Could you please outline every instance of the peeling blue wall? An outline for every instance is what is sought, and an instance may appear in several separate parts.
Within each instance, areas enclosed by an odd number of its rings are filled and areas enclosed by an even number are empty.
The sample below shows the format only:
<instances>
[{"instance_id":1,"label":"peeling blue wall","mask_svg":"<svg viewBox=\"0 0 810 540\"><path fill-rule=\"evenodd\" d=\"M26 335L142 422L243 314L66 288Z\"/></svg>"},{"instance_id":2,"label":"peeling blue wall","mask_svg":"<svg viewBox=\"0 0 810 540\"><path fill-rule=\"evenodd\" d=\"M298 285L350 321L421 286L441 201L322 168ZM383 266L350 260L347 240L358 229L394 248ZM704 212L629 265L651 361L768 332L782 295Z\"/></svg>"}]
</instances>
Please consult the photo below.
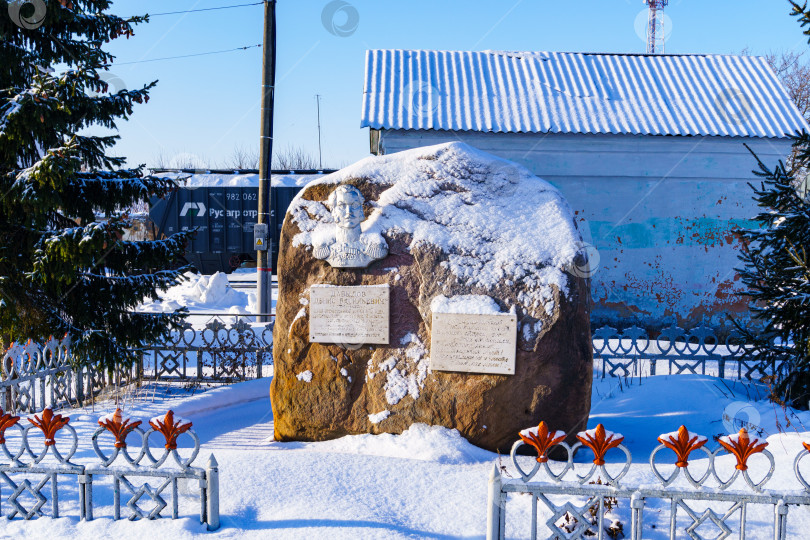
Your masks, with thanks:
<instances>
[{"instance_id":1,"label":"peeling blue wall","mask_svg":"<svg viewBox=\"0 0 810 540\"><path fill-rule=\"evenodd\" d=\"M625 326L633 322L660 327L674 320L688 328L706 322L717 325L727 322L730 315L744 322L750 315L737 272L740 245L733 231L756 226L753 220L758 211L749 182L757 181L752 172L757 163L743 144L749 145L766 164L775 164L790 153L790 140L722 137L682 137L619 135L534 134L424 131L383 131L380 141L385 153L459 140L485 151L522 164L557 187L569 201L585 240L597 248L600 266L592 278L593 323Z\"/></svg>"}]
</instances>

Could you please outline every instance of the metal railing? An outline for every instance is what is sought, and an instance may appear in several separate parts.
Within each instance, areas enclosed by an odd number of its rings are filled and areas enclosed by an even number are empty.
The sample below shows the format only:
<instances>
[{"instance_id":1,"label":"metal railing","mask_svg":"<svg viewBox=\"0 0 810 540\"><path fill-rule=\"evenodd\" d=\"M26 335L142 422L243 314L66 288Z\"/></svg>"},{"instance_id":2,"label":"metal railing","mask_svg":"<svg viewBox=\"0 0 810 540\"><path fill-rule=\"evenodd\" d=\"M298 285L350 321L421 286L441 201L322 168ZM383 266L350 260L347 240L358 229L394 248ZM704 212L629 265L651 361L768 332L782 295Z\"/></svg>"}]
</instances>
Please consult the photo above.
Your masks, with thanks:
<instances>
[{"instance_id":1,"label":"metal railing","mask_svg":"<svg viewBox=\"0 0 810 540\"><path fill-rule=\"evenodd\" d=\"M165 340L140 349L141 361L137 365L109 370L100 370L90 366L71 365L69 337L58 340L52 337L44 345L29 341L25 344L13 343L0 358L0 408L13 413L35 413L48 407L81 406L108 387L123 387L132 383L147 380L209 382L228 383L265 376L267 366L272 366L272 323L260 326L253 326L243 321L242 315L220 315L239 319L228 326L218 318L211 319L201 328L194 328L189 324L183 330L173 333Z\"/></svg>"},{"instance_id":2,"label":"metal railing","mask_svg":"<svg viewBox=\"0 0 810 540\"><path fill-rule=\"evenodd\" d=\"M759 357L759 351L746 344L738 333L724 329L725 338L720 338L721 332L710 327L702 326L687 331L674 324L655 334L650 330L633 326L621 332L608 326L594 330L592 338L595 365L600 368L602 377L632 377L690 373L749 380L759 380L767 376L782 377L788 367L788 362L767 361Z\"/></svg>"},{"instance_id":3,"label":"metal railing","mask_svg":"<svg viewBox=\"0 0 810 540\"><path fill-rule=\"evenodd\" d=\"M78 488L78 517L84 520L92 520L102 498L97 495L106 481L112 484L113 519L121 519L123 509L130 520L159 518L171 502L171 518L179 518L179 481L189 481L191 497L200 499L200 521L213 531L219 527L218 465L212 454L205 469L191 466L199 453L200 442L188 421L174 417L171 410L163 418L153 418L149 423L150 429L145 431L139 427L141 422L122 417L120 410L98 421L101 427L91 436L96 458L90 465L72 462L78 446L78 433L69 423L69 418L56 414L48 407L40 414L29 418L26 426L20 425L20 417L0 411L0 449L8 462L0 464L0 485L7 488L0 491L0 514L10 519L19 516L27 520L42 516L59 517L77 506L65 502L65 492ZM165 443L161 457L155 458L150 447L150 435L161 433ZM178 453L177 440L183 434L190 436L193 442L189 457L184 458ZM137 453L131 455L126 441L140 437ZM98 443L103 434L112 435L113 441L107 437L106 450ZM153 507L146 511L141 504L150 500ZM67 435L56 435L63 430ZM43 449L37 453L34 447Z\"/></svg>"},{"instance_id":4,"label":"metal railing","mask_svg":"<svg viewBox=\"0 0 810 540\"><path fill-rule=\"evenodd\" d=\"M0 369L0 407L7 411L32 413L51 407L82 404L108 386L121 386L144 380L206 382L227 383L266 376L268 367L272 365L273 345L272 341L273 323L258 325L244 322L256 314L212 313L213 318L199 328L188 324L183 330L172 333L164 340L140 349L141 362L135 366L112 371L70 366L69 340L51 339L41 346L30 341L24 345L14 344L3 354ZM759 359L756 351L732 334L722 340L712 328L700 327L687 331L674 325L656 334L643 328L632 327L620 332L610 327L597 328L593 334L594 365L603 377L640 377L661 374L705 374L757 381L766 376L781 377L789 366L788 362L772 362ZM227 318L236 319L228 324L222 320Z\"/></svg>"},{"instance_id":5,"label":"metal railing","mask_svg":"<svg viewBox=\"0 0 810 540\"><path fill-rule=\"evenodd\" d=\"M630 534L627 538L642 540L644 527L670 539L683 538L702 539L700 527L719 529L719 539L735 534L740 540L747 537L749 506L764 505L772 509L772 532L766 536L779 540L787 539L787 521L790 508L810 506L810 485L800 469L801 462L809 454L810 444L806 443L793 462L793 474L800 489L765 489L775 470L775 457L766 449L767 443L740 430L739 434L718 438L720 447L713 451L706 449L707 438L691 433L684 427L675 433L661 435L657 440L661 443L649 456L649 470L634 471L634 481L622 483L633 463L631 452L622 444L623 436L605 430L601 424L595 429L577 434L578 442L570 447L563 441L566 435L561 432L549 432L542 422L539 427L521 432L521 438L512 448L511 461L520 478L505 479L496 464L489 478L487 540L503 539L506 528L507 505L511 495L526 494L531 495L531 539L537 539L539 526L543 537L568 539L625 537L624 527L613 512L618 504L630 509ZM762 454L769 462L769 469L758 479L752 478L748 470L749 456ZM517 451L525 444L534 445L538 455L531 470L527 471L519 464ZM624 462L612 463L613 473L607 470L605 455L611 448L623 453ZM562 463L550 466L547 452L557 446L566 456ZM658 455L666 448L676 453L676 465L660 464ZM594 457L591 463L574 463L574 456L583 448L589 449ZM728 452L736 458L736 466L729 461L719 463L718 454ZM692 451L701 451L706 459L693 463L688 460ZM757 533L748 537L764 538L760 514ZM544 515L551 514L543 524L539 522L538 502ZM730 467L731 471L722 471L722 465Z\"/></svg>"},{"instance_id":6,"label":"metal railing","mask_svg":"<svg viewBox=\"0 0 810 540\"><path fill-rule=\"evenodd\" d=\"M24 344L13 343L3 354L0 360L0 409L14 413L33 413L52 407L80 405L105 388L112 385L122 386L137 380L138 372L136 367L111 370L99 370L89 366L74 367L70 363L70 341L68 337L58 340L52 337L42 345L29 341Z\"/></svg>"},{"instance_id":7,"label":"metal railing","mask_svg":"<svg viewBox=\"0 0 810 540\"><path fill-rule=\"evenodd\" d=\"M264 377L263 367L272 365L273 344L272 340L273 322L260 326L252 326L240 318L229 326L216 317L201 328L195 328L188 324L182 331L172 333L166 341L154 343L142 350L141 374L143 378L159 380L192 380L202 382L231 382ZM229 314L228 317L243 317Z\"/></svg>"}]
</instances>

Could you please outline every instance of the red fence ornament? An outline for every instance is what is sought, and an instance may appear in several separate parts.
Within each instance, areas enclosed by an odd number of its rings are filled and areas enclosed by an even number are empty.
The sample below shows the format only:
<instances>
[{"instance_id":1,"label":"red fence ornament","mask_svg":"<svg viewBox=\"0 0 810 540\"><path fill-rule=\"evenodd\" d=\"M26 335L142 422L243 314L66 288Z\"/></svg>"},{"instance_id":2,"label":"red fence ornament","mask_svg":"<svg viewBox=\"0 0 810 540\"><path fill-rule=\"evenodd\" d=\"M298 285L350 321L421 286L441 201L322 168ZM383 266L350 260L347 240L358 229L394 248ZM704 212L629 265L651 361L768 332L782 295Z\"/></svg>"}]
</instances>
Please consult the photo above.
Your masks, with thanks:
<instances>
[{"instance_id":1,"label":"red fence ornament","mask_svg":"<svg viewBox=\"0 0 810 540\"><path fill-rule=\"evenodd\" d=\"M581 443L591 449L594 453L595 457L593 463L599 466L605 465L604 457L607 451L620 445L624 439L622 435L611 432L605 430L604 426L600 422L595 429L578 433L577 438Z\"/></svg>"},{"instance_id":2,"label":"red fence ornament","mask_svg":"<svg viewBox=\"0 0 810 540\"><path fill-rule=\"evenodd\" d=\"M529 428L521 431L519 435L523 442L534 447L537 450L538 456L535 460L540 463L544 463L548 461L546 454L549 448L563 441L566 435L563 431L558 431L550 432L544 421L541 421L537 428Z\"/></svg>"},{"instance_id":3,"label":"red fence ornament","mask_svg":"<svg viewBox=\"0 0 810 540\"><path fill-rule=\"evenodd\" d=\"M142 423L141 421L132 422L130 418L123 418L123 414L120 408L116 408L114 413L98 420L98 424L108 430L115 436L116 442L114 443L115 448L126 448L126 444L125 439L129 433Z\"/></svg>"},{"instance_id":4,"label":"red fence ornament","mask_svg":"<svg viewBox=\"0 0 810 540\"><path fill-rule=\"evenodd\" d=\"M157 417L150 420L149 424L154 430L163 434L166 440L165 448L168 450L173 450L177 449L177 445L176 440L179 435L189 430L193 426L190 421L180 418L175 422L173 411L169 410L163 419Z\"/></svg>"},{"instance_id":5,"label":"red fence ornament","mask_svg":"<svg viewBox=\"0 0 810 540\"><path fill-rule=\"evenodd\" d=\"M706 437L690 433L684 425L681 425L677 432L661 435L657 438L659 442L676 453L678 461L675 466L683 468L688 467L688 459L691 452L704 446L708 440Z\"/></svg>"},{"instance_id":6,"label":"red fence ornament","mask_svg":"<svg viewBox=\"0 0 810 540\"><path fill-rule=\"evenodd\" d=\"M58 414L54 414L50 407L44 409L40 416L35 415L28 420L45 434L45 446L53 446L55 442L54 438L56 433L70 421L70 418Z\"/></svg>"},{"instance_id":7,"label":"red fence ornament","mask_svg":"<svg viewBox=\"0 0 810 540\"><path fill-rule=\"evenodd\" d=\"M736 457L737 461L736 470L745 471L748 469L747 462L748 458L753 454L761 452L769 444L755 437L750 437L746 429L742 427L738 434L725 436L718 439L718 443L730 453Z\"/></svg>"}]
</instances>

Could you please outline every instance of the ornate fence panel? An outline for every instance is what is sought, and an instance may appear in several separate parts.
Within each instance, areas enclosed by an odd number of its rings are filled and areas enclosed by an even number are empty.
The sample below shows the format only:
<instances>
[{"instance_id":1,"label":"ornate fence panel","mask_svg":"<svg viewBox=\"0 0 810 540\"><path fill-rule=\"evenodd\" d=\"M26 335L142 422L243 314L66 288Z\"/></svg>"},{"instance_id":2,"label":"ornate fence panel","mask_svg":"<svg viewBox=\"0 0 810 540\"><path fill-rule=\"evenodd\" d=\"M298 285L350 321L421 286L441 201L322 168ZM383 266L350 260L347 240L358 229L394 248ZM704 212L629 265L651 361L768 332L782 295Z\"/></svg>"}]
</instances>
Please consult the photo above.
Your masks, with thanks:
<instances>
[{"instance_id":1,"label":"ornate fence panel","mask_svg":"<svg viewBox=\"0 0 810 540\"><path fill-rule=\"evenodd\" d=\"M218 319L213 319L200 329L187 325L182 331L172 333L168 340L153 344L141 350L142 358L140 365L112 370L99 370L88 366L77 367L71 365L69 337L58 340L53 337L41 345L29 341L24 344L14 343L3 353L0 362L0 408L13 413L33 413L52 407L80 405L109 386L123 386L146 378L158 380L185 380L219 382L231 382L262 377L266 372L265 366L272 366L272 339L273 323L257 327L240 320L228 326Z\"/></svg>"},{"instance_id":2,"label":"ornate fence panel","mask_svg":"<svg viewBox=\"0 0 810 540\"><path fill-rule=\"evenodd\" d=\"M180 332L174 332L167 341L156 343L143 350L143 371L145 377L161 380L191 380L221 382L228 382L263 377L263 366L272 365L272 341L273 323L258 327L252 326L241 319L227 327L220 319L214 319L200 329L188 325Z\"/></svg>"},{"instance_id":3,"label":"ornate fence panel","mask_svg":"<svg viewBox=\"0 0 810 540\"><path fill-rule=\"evenodd\" d=\"M512 449L511 460L520 478L504 479L498 467L494 468L489 478L487 540L504 538L509 494L529 494L531 498L531 539L538 538L538 525L546 527L548 538L627 538L641 540L646 518L652 526L658 525L657 534L673 539L682 538L702 539L707 527L718 533L716 538L747 538L749 508L758 504L772 508L772 531L767 535L777 540L787 539L787 521L790 508L810 506L810 485L800 469L801 462L810 452L810 444L806 443L793 462L793 473L801 488L790 491L765 489L775 470L775 458L766 448L768 443L750 435L743 428L740 433L718 438L720 447L713 451L706 448L707 438L690 432L683 426L676 432L658 436L660 444L649 456L649 475L643 475L643 481L623 484L632 464L632 453L622 444L623 436L606 430L601 424L594 429L576 434L579 442L570 447L565 443L566 433L549 431L542 421L538 427L523 431ZM759 478L752 478L748 469L749 457L762 454L769 461L769 470ZM525 444L535 447L538 455L531 470L527 471L518 462L517 450ZM618 504L630 509L628 535L613 511ZM612 463L613 473L608 471L604 455L613 448L622 453L624 462ZM556 445L568 456L564 462L550 465L547 453ZM594 455L591 463L574 463L574 457L580 449L587 449ZM736 466L726 461L729 471L723 471L717 457L724 451L736 457ZM661 451L674 451L675 465L659 463ZM552 514L543 524L538 523L538 504ZM698 450L707 459L690 464L690 454ZM755 538L763 538L760 530Z\"/></svg>"},{"instance_id":4,"label":"ornate fence panel","mask_svg":"<svg viewBox=\"0 0 810 540\"><path fill-rule=\"evenodd\" d=\"M80 404L111 384L128 384L137 378L137 368L123 368L113 371L99 370L89 367L73 368L70 363L70 340L66 337L59 341L52 337L41 346L29 340L26 344L13 343L3 354L0 369L0 407L15 414L19 412L32 413L51 407Z\"/></svg>"},{"instance_id":5,"label":"ornate fence panel","mask_svg":"<svg viewBox=\"0 0 810 540\"><path fill-rule=\"evenodd\" d=\"M56 518L65 513L76 513L80 519L93 520L95 509L100 506L95 496L105 479L111 479L113 489L112 506L114 519L121 519L123 507L129 520L160 518L171 500L171 518L178 518L180 495L177 484L182 480L195 480L200 501L200 518L211 531L219 527L218 467L212 454L205 469L191 466L199 452L200 444L190 422L174 417L171 410L163 417L150 420L148 430L140 429L141 422L122 417L121 410L98 421L101 427L91 436L96 459L91 465L72 462L78 448L78 434L69 423L70 418L57 414L47 407L43 412L28 419L29 426L20 425L20 417L0 411L0 449L8 462L0 464L0 514L12 519L19 516L27 520L46 515ZM189 456L184 459L178 452L177 440L184 433L194 441ZM163 454L156 459L150 447L150 436L156 433L163 435ZM106 433L113 435L105 451L99 443L100 436ZM126 440L134 438L139 439L138 450L131 454ZM148 511L141 505L149 498L154 505ZM73 501L66 500L65 493L73 495ZM49 485L50 493L42 492Z\"/></svg>"},{"instance_id":6,"label":"ornate fence panel","mask_svg":"<svg viewBox=\"0 0 810 540\"><path fill-rule=\"evenodd\" d=\"M595 362L601 369L602 377L629 377L662 374L662 368L666 374L709 374L721 377L758 380L766 376L780 377L787 371L788 363L768 361L760 358L757 350L743 342L741 336L734 332L727 332L728 338L719 339L717 330L703 326L687 331L673 324L661 331L657 337L652 337L652 331L637 327L630 327L621 332L609 326L598 328L593 333L593 349Z\"/></svg>"}]
</instances>

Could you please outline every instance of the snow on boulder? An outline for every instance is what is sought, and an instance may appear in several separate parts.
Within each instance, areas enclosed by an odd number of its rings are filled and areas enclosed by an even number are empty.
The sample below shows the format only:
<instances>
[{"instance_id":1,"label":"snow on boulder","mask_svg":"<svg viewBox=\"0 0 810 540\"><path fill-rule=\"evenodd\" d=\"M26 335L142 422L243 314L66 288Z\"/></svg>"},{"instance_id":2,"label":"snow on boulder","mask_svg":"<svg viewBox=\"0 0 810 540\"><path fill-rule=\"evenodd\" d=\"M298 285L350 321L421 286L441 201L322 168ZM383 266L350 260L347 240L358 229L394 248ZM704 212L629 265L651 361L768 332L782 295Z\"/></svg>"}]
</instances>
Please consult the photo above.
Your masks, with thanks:
<instances>
[{"instance_id":1,"label":"snow on boulder","mask_svg":"<svg viewBox=\"0 0 810 540\"><path fill-rule=\"evenodd\" d=\"M588 303L590 283L575 270L583 243L569 206L557 190L522 167L459 143L450 143L366 159L308 184L290 204L282 229L278 267L279 285L274 353L275 371L271 392L277 440L321 440L362 433L400 433L416 422L456 429L468 440L487 449L508 452L520 429L543 420L551 427L574 434L588 421L592 367ZM431 313L514 314L518 319L515 375L495 375L430 371ZM386 285L390 287L389 345L347 347L309 342L309 298L312 285ZM384 238L389 254L365 268L335 268L313 256L313 244L336 225L327 199L335 187L346 184L356 187L364 197L362 235ZM302 386L295 376L305 370L313 372L313 382ZM381 420L379 411L389 411L390 415Z\"/></svg>"}]
</instances>

